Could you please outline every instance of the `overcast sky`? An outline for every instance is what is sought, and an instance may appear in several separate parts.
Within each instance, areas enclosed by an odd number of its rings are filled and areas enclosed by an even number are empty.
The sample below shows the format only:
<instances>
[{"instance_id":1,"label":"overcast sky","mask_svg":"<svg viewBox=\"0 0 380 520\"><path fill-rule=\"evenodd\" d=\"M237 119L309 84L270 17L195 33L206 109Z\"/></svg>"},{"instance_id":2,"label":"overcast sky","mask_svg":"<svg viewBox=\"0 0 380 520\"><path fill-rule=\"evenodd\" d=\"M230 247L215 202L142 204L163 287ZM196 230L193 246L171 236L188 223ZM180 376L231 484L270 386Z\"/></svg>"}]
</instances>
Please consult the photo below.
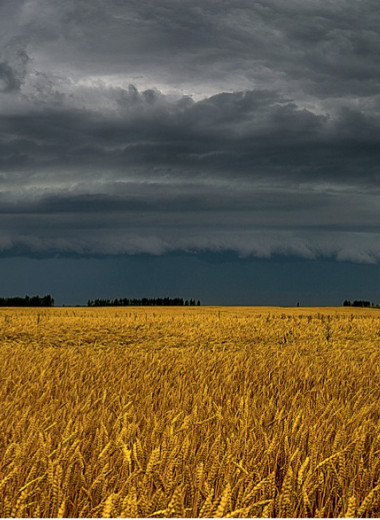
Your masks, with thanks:
<instances>
[{"instance_id":1,"label":"overcast sky","mask_svg":"<svg viewBox=\"0 0 380 520\"><path fill-rule=\"evenodd\" d=\"M0 266L3 270L0 294L49 289L65 302L75 299L98 296L153 296L176 295L182 288L172 271L191 273L190 298L201 292L206 303L238 303L243 286L242 269L250 280L253 296L243 303L258 303L258 293L266 303L294 303L294 290L271 292L268 280L279 278L285 264L305 273L296 292L314 295L312 278L321 265L331 266L319 290L327 303L340 303L341 285L332 296L331 287L339 274L360 270L361 287L346 278L347 295L362 297L380 298L380 8L378 0L65 0L0 0ZM107 275L116 263L131 274L110 286ZM220 294L214 294L208 272L219 272ZM161 284L153 294L148 279L154 270ZM33 274L33 287L28 280L20 287L20 269ZM64 291L52 275L60 262ZM97 272L96 282L88 275L95 261Z\"/></svg>"}]
</instances>

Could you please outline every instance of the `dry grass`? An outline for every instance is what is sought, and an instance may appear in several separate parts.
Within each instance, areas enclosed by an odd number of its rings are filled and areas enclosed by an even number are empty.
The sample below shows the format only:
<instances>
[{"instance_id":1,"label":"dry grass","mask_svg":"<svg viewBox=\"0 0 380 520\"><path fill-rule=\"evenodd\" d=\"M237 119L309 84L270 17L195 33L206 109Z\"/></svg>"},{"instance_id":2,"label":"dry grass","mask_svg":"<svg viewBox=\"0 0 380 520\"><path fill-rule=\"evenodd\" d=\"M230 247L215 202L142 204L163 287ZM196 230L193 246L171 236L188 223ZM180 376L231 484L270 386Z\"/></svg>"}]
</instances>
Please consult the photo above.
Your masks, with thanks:
<instances>
[{"instance_id":1,"label":"dry grass","mask_svg":"<svg viewBox=\"0 0 380 520\"><path fill-rule=\"evenodd\" d=\"M346 308L338 309L200 308L14 309L0 309L0 517L235 517L299 517L380 516L380 311Z\"/></svg>"}]
</instances>

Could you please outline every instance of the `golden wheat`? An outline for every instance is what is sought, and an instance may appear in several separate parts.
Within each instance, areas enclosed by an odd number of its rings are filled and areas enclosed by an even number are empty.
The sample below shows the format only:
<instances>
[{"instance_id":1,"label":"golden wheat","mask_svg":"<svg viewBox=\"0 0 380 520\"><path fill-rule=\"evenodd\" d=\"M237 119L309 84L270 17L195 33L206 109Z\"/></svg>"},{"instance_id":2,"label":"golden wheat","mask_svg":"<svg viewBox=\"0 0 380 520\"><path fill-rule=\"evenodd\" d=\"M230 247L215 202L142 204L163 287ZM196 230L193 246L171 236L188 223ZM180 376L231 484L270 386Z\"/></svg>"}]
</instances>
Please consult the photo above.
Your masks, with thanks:
<instances>
[{"instance_id":1,"label":"golden wheat","mask_svg":"<svg viewBox=\"0 0 380 520\"><path fill-rule=\"evenodd\" d=\"M380 517L380 312L374 309L186 308L125 308L85 309L0 309L0 432L0 517L257 517Z\"/></svg>"}]
</instances>

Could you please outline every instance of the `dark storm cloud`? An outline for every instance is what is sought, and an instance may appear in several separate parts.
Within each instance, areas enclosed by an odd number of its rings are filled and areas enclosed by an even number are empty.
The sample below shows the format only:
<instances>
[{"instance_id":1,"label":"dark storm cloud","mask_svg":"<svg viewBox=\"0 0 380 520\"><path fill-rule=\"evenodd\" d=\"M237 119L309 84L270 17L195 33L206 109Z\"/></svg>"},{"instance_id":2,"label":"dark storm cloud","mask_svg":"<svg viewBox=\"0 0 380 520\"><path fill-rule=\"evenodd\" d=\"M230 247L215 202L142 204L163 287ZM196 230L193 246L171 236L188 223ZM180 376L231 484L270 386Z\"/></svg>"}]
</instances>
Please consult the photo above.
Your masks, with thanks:
<instances>
[{"instance_id":1,"label":"dark storm cloud","mask_svg":"<svg viewBox=\"0 0 380 520\"><path fill-rule=\"evenodd\" d=\"M0 62L0 92L6 93L11 91L18 90L20 86L20 80L15 76L14 72L7 62Z\"/></svg>"},{"instance_id":2,"label":"dark storm cloud","mask_svg":"<svg viewBox=\"0 0 380 520\"><path fill-rule=\"evenodd\" d=\"M157 0L120 2L120 0L78 0L61 3L53 3L47 0L33 0L28 2L19 2L19 8L10 7L14 2L3 2L3 10L9 9L2 23L7 24L10 18L17 21L12 38L6 33L13 45L26 45L33 56L35 66L40 65L57 73L71 71L77 75L125 74L132 82L137 76L148 81L166 82L172 85L205 87L214 84L226 89L232 84L232 89L261 87L269 82L286 91L326 97L333 96L369 96L378 94L380 72L377 59L380 49L378 34L380 16L376 0L326 2L319 0L267 0L222 2L213 0L193 1Z\"/></svg>"},{"instance_id":3,"label":"dark storm cloud","mask_svg":"<svg viewBox=\"0 0 380 520\"><path fill-rule=\"evenodd\" d=\"M72 0L62 3L34 0L27 2L2 2L0 9L0 40L3 46L0 61L0 249L10 253L73 254L91 255L137 253L161 254L169 251L230 250L246 255L294 254L310 258L328 256L361 262L377 262L380 258L379 202L380 124L379 10L374 0L330 2L293 0L173 1Z\"/></svg>"},{"instance_id":4,"label":"dark storm cloud","mask_svg":"<svg viewBox=\"0 0 380 520\"><path fill-rule=\"evenodd\" d=\"M379 181L380 122L377 118L352 109L341 110L335 117L315 114L269 91L250 91L216 95L198 102L183 98L172 100L155 91L138 92L133 86L127 91L119 90L109 92L109 99L114 102L114 112L105 113L71 108L35 110L28 113L5 115L0 122L0 158L2 171L10 171L29 166L29 170L48 171L52 180L60 176L59 169L109 170L108 177L113 182L117 179L128 180L134 171L142 173L141 180L165 176L186 181L187 176L254 181L258 179L309 183L325 181L367 186Z\"/></svg>"}]
</instances>

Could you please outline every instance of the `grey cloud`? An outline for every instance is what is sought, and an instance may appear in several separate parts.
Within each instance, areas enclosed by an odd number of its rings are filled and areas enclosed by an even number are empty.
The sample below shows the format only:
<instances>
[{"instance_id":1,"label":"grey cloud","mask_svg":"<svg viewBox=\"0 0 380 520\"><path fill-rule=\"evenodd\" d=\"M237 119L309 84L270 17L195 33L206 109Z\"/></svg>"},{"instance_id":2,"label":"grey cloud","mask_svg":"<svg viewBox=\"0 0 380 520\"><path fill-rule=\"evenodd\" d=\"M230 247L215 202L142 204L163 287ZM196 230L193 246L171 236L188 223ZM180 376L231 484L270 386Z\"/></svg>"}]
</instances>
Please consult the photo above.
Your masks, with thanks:
<instances>
[{"instance_id":1,"label":"grey cloud","mask_svg":"<svg viewBox=\"0 0 380 520\"><path fill-rule=\"evenodd\" d=\"M111 179L128 179L136 173L144 178L158 178L161 172L176 179L187 179L189 175L249 179L283 178L299 182L349 182L360 185L378 182L379 146L380 125L378 119L356 110L346 109L334 116L317 115L270 91L251 91L217 95L197 102L184 98L174 100L154 90L140 92L131 86L129 90L110 90L110 100L114 111L97 112L69 107L51 108L4 116L0 122L0 164L3 172L22 168L44 172L62 169L74 171L80 168L87 171L107 171Z\"/></svg>"},{"instance_id":2,"label":"grey cloud","mask_svg":"<svg viewBox=\"0 0 380 520\"><path fill-rule=\"evenodd\" d=\"M189 184L135 183L119 183L108 186L108 194L81 194L75 191L58 194L43 195L33 191L12 202L10 194L6 192L0 201L1 219L0 229L1 249L10 254L77 255L162 254L175 251L234 251L243 256L269 257L274 254L297 255L306 258L330 257L357 262L376 263L380 258L379 242L380 229L376 219L377 209L377 196L364 193L323 190L311 192L307 189L273 187L241 186L194 182Z\"/></svg>"},{"instance_id":3,"label":"grey cloud","mask_svg":"<svg viewBox=\"0 0 380 520\"><path fill-rule=\"evenodd\" d=\"M296 0L279 1L265 0L224 2L187 0L179 2L171 0L136 2L85 0L54 3L45 0L33 0L23 5L14 16L18 21L12 40L27 47L33 58L35 67L76 76L113 74L124 75L131 81L138 77L157 84L164 82L182 88L187 85L200 88L214 85L214 91L222 89L265 88L270 84L288 93L319 98L376 95L379 89L379 68L377 64L380 45L378 36L380 21L376 0L325 2L318 0L303 2Z\"/></svg>"},{"instance_id":4,"label":"grey cloud","mask_svg":"<svg viewBox=\"0 0 380 520\"><path fill-rule=\"evenodd\" d=\"M0 60L0 94L4 94L19 93L27 74L27 69L29 61L29 57L24 48L10 46L9 48L6 47L1 49ZM5 103L9 103L9 95L4 99ZM1 96L0 98L0 104L2 101Z\"/></svg>"},{"instance_id":5,"label":"grey cloud","mask_svg":"<svg viewBox=\"0 0 380 520\"><path fill-rule=\"evenodd\" d=\"M304 233L270 231L263 233L237 231L232 234L226 230L215 229L202 233L198 232L187 233L185 237L180 233L169 235L157 234L155 228L148 231L138 232L114 230L111 235L109 232L88 233L80 238L73 232L70 236L52 237L33 235L21 235L11 238L6 235L0 235L0 244L3 253L20 256L38 254L45 256L66 255L96 256L147 254L160 255L171 252L182 251L189 253L204 252L218 252L233 251L243 258L251 256L262 258L269 258L274 255L296 256L309 259L327 257L349 262L375 264L380 261L379 234L350 234L332 233L328 235Z\"/></svg>"},{"instance_id":6,"label":"grey cloud","mask_svg":"<svg viewBox=\"0 0 380 520\"><path fill-rule=\"evenodd\" d=\"M7 62L0 62L0 93L6 93L14 91L19 90L21 83L17 77L12 69Z\"/></svg>"},{"instance_id":7,"label":"grey cloud","mask_svg":"<svg viewBox=\"0 0 380 520\"><path fill-rule=\"evenodd\" d=\"M5 0L0 5L0 40L3 52L0 62L0 215L0 250L22 254L161 254L172 251L232 250L243 256L298 255L308 258L328 257L359 262L379 261L379 189L380 140L378 56L380 19L375 0L331 2L291 0L173 1L71 0L59 3L42 0L16 3Z\"/></svg>"}]
</instances>

